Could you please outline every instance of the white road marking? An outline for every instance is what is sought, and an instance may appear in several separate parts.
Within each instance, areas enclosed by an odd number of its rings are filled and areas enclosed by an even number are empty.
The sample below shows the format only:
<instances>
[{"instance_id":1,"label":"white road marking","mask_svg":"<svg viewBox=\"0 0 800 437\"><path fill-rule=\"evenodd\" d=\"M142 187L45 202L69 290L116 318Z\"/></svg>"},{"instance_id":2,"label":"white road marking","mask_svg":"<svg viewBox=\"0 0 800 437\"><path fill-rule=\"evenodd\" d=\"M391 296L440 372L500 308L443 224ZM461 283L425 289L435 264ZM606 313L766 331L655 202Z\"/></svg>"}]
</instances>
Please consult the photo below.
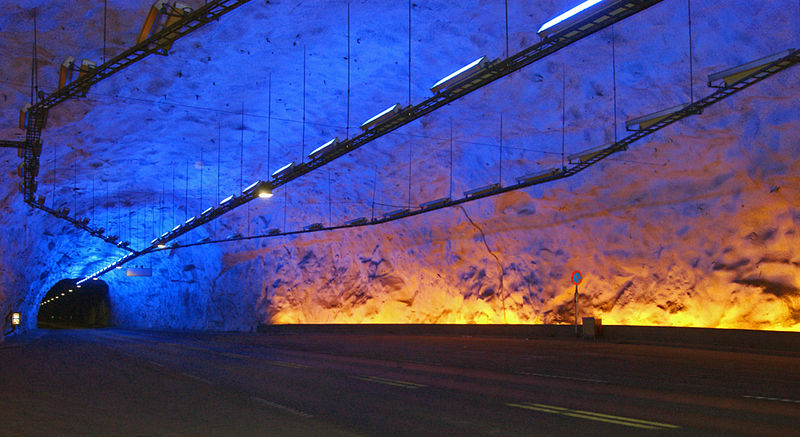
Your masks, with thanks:
<instances>
[{"instance_id":1,"label":"white road marking","mask_svg":"<svg viewBox=\"0 0 800 437\"><path fill-rule=\"evenodd\" d=\"M223 356L231 358L235 358L240 359L249 358L249 356L236 353L220 352L216 354Z\"/></svg>"},{"instance_id":2,"label":"white road marking","mask_svg":"<svg viewBox=\"0 0 800 437\"><path fill-rule=\"evenodd\" d=\"M290 362L280 361L263 361L267 364L285 367L300 369L306 369L311 368L311 366L300 364Z\"/></svg>"},{"instance_id":3,"label":"white road marking","mask_svg":"<svg viewBox=\"0 0 800 437\"><path fill-rule=\"evenodd\" d=\"M197 381L203 382L207 384L213 384L212 382L208 380L198 376L193 375L188 373L182 372L183 375L191 379L193 379Z\"/></svg>"},{"instance_id":4,"label":"white road marking","mask_svg":"<svg viewBox=\"0 0 800 437\"><path fill-rule=\"evenodd\" d=\"M314 416L312 415L289 407L254 396L250 397L255 401L272 407L278 409L285 411L298 416L306 418L311 418Z\"/></svg>"},{"instance_id":5,"label":"white road marking","mask_svg":"<svg viewBox=\"0 0 800 437\"><path fill-rule=\"evenodd\" d=\"M759 400L776 401L776 402L793 403L800 404L800 400L791 399L783 398L771 397L757 396L745 395L744 398Z\"/></svg>"},{"instance_id":6,"label":"white road marking","mask_svg":"<svg viewBox=\"0 0 800 437\"><path fill-rule=\"evenodd\" d=\"M361 380L395 386L411 389L415 389L419 388L428 387L425 385L419 384L411 382L392 379L379 377L375 376L352 376L353 378Z\"/></svg>"},{"instance_id":7,"label":"white road marking","mask_svg":"<svg viewBox=\"0 0 800 437\"><path fill-rule=\"evenodd\" d=\"M608 382L604 380L585 378L572 377L564 376L554 375L534 373L528 372L517 372L517 374L531 376L543 377L548 378L562 379L578 381L583 382L606 383Z\"/></svg>"},{"instance_id":8,"label":"white road marking","mask_svg":"<svg viewBox=\"0 0 800 437\"><path fill-rule=\"evenodd\" d=\"M157 362L152 361L148 361L149 364L154 365L160 367L165 367L165 365Z\"/></svg>"}]
</instances>

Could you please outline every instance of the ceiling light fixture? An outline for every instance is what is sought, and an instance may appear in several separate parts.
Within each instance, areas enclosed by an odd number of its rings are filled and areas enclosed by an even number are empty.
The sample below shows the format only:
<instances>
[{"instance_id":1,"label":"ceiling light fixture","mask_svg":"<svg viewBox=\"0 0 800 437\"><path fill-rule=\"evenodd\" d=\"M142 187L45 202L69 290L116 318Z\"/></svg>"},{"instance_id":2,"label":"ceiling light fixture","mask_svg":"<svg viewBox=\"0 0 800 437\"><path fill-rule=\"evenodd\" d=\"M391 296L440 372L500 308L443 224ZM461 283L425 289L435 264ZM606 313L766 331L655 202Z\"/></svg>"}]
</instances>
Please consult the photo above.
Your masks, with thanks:
<instances>
[{"instance_id":1,"label":"ceiling light fixture","mask_svg":"<svg viewBox=\"0 0 800 437\"><path fill-rule=\"evenodd\" d=\"M463 82L486 68L488 61L487 57L483 56L447 76L439 81L430 88L435 95L445 89L446 89Z\"/></svg>"}]
</instances>

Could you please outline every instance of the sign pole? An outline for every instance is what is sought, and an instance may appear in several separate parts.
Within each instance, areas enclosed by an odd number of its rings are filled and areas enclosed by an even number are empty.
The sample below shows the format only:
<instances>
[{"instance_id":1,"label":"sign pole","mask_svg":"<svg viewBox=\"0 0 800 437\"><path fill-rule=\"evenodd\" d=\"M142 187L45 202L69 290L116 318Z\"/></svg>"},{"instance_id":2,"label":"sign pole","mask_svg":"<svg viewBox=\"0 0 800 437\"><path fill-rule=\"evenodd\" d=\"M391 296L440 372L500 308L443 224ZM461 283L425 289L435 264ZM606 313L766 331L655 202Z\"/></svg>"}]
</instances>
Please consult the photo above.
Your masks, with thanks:
<instances>
[{"instance_id":1,"label":"sign pole","mask_svg":"<svg viewBox=\"0 0 800 437\"><path fill-rule=\"evenodd\" d=\"M576 338L578 335L578 287L577 283L575 287L574 300L574 310L575 314L574 319L575 332Z\"/></svg>"},{"instance_id":2,"label":"sign pole","mask_svg":"<svg viewBox=\"0 0 800 437\"><path fill-rule=\"evenodd\" d=\"M582 275L580 271L577 270L572 273L572 281L575 285L574 302L574 326L576 338L578 335L578 286L582 280Z\"/></svg>"}]
</instances>

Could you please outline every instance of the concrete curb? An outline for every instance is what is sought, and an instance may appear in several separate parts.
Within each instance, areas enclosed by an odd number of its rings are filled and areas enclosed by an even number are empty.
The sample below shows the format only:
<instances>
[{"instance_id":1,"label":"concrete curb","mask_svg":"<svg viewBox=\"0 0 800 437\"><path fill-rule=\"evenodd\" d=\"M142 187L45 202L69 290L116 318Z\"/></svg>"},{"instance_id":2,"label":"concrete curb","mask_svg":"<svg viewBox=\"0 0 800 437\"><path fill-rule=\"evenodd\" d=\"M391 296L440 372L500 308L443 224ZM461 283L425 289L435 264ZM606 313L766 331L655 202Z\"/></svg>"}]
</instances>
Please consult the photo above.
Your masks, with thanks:
<instances>
[{"instance_id":1,"label":"concrete curb","mask_svg":"<svg viewBox=\"0 0 800 437\"><path fill-rule=\"evenodd\" d=\"M663 345L698 348L761 352L768 351L800 355L800 332L768 331L728 329L675 327L608 325L602 325L602 334L598 340L607 342ZM477 336L519 338L547 338L576 339L574 325L507 325L407 324L325 324L269 325L258 325L257 332L271 334L301 334L305 333L411 335L460 336ZM578 336L582 336L582 326L579 326Z\"/></svg>"}]
</instances>

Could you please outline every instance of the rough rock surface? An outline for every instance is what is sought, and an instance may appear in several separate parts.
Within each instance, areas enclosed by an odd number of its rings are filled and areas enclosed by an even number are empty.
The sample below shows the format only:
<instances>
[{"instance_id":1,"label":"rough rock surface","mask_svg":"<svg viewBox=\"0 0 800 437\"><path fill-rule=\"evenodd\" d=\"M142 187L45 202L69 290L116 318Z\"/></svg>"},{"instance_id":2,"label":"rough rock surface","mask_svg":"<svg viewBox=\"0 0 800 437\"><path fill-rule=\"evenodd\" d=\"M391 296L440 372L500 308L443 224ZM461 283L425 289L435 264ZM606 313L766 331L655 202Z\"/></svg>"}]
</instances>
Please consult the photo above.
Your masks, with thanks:
<instances>
[{"instance_id":1,"label":"rough rock surface","mask_svg":"<svg viewBox=\"0 0 800 437\"><path fill-rule=\"evenodd\" d=\"M572 270L582 270L581 314L602 317L606 323L800 330L800 163L799 67L792 68L652 137L572 178L386 224L355 229L198 246L154 253L132 263L154 269L151 278L126 278L121 270L107 274L115 321L119 326L248 330L260 323L558 323L572 320ZM438 79L479 56L503 57L507 48L504 1L420 2L412 4L410 70L408 5L398 1L354 1L350 3L349 108L347 2L254 1L176 43L168 57L153 56L92 88L87 97L62 104L48 115L38 188L52 207L66 206L140 248L161 233L293 159L297 161L323 141L356 135L360 123L393 103L421 102ZM297 229L314 222L338 224L361 216L370 217L498 181L511 185L517 176L561 164L566 155L625 136L625 120L711 93L705 82L708 74L800 44L800 16L797 1L668 0L431 114L277 191L272 199L257 202L179 240L265 234L268 228ZM90 274L124 253L22 203L15 170L20 161L12 149L0 149L0 314L19 307L32 327L41 298L57 280ZM25 0L4 7L0 22L0 139L18 139L17 112L29 99L34 6L37 10L39 89L52 93L65 56L101 60L103 53L103 2ZM537 42L537 26L575 1L508 1L508 45L511 53ZM132 44L150 5L147 1L109 0L105 54L109 58ZM691 48L687 5L691 5Z\"/></svg>"}]
</instances>

